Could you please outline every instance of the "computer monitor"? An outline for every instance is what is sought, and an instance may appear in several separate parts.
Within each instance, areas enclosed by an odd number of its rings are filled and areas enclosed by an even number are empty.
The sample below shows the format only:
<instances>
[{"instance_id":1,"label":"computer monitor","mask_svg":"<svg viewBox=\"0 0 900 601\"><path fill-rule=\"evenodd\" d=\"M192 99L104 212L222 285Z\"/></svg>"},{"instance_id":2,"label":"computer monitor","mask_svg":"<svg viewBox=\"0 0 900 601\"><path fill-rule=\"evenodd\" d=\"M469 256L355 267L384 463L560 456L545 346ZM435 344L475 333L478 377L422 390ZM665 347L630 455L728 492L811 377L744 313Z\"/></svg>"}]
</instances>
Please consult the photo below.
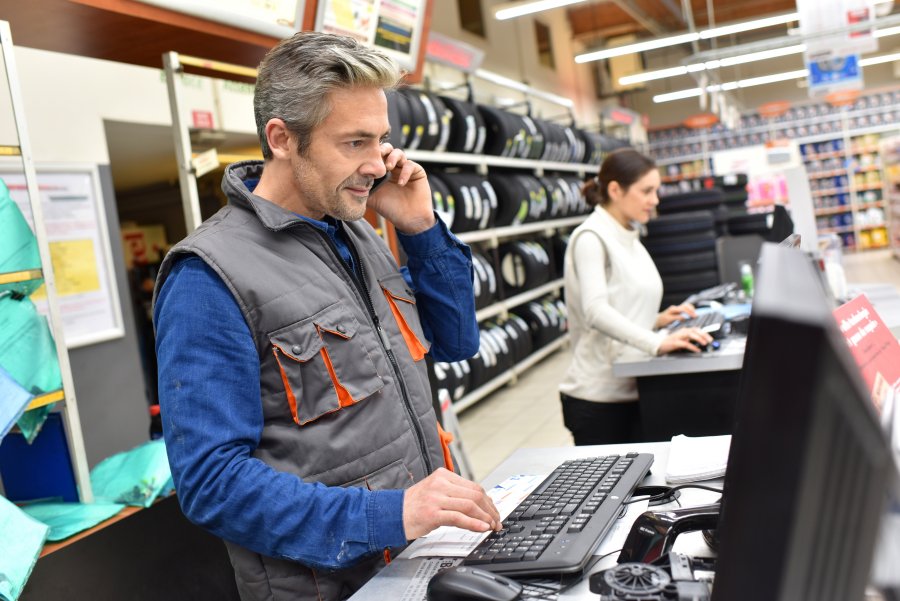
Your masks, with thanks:
<instances>
[{"instance_id":1,"label":"computer monitor","mask_svg":"<svg viewBox=\"0 0 900 601\"><path fill-rule=\"evenodd\" d=\"M800 246L801 240L801 234L791 234L788 236L779 243L779 245L791 248L796 248Z\"/></svg>"},{"instance_id":2,"label":"computer monitor","mask_svg":"<svg viewBox=\"0 0 900 601\"><path fill-rule=\"evenodd\" d=\"M896 475L886 437L877 420L857 368L837 327L819 275L804 253L774 244L763 245L751 318L719 523L719 557L712 601L842 601L862 599L869 575L878 525L882 517L888 490Z\"/></svg>"}]
</instances>

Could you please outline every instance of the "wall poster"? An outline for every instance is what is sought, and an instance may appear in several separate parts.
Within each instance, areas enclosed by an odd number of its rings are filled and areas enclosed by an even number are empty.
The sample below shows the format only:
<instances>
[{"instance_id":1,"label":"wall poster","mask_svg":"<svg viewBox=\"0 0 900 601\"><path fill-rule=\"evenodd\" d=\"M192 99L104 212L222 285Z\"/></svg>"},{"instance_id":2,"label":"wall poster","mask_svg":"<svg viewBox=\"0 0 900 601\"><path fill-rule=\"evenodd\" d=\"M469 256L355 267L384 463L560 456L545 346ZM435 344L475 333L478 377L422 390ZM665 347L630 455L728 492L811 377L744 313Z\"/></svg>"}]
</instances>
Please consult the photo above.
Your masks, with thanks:
<instances>
[{"instance_id":1,"label":"wall poster","mask_svg":"<svg viewBox=\"0 0 900 601\"><path fill-rule=\"evenodd\" d=\"M99 174L95 165L39 164L36 169L46 231L52 260L59 305L66 345L70 349L125 336L119 296L114 276L110 240L103 199L100 191ZM32 214L24 175L20 167L5 163L0 165L0 176L9 188L11 197L33 230ZM46 315L48 311L45 285L30 295L39 312Z\"/></svg>"},{"instance_id":2,"label":"wall poster","mask_svg":"<svg viewBox=\"0 0 900 601\"><path fill-rule=\"evenodd\" d=\"M426 5L426 0L320 0L317 11L315 29L319 31L348 35L368 45L374 46L384 51L397 61L401 67L409 71L415 70L422 38Z\"/></svg>"},{"instance_id":3,"label":"wall poster","mask_svg":"<svg viewBox=\"0 0 900 601\"><path fill-rule=\"evenodd\" d=\"M301 29L305 7L305 0L137 0L175 12L179 12L211 21L215 21L233 27L282 39L289 37Z\"/></svg>"}]
</instances>

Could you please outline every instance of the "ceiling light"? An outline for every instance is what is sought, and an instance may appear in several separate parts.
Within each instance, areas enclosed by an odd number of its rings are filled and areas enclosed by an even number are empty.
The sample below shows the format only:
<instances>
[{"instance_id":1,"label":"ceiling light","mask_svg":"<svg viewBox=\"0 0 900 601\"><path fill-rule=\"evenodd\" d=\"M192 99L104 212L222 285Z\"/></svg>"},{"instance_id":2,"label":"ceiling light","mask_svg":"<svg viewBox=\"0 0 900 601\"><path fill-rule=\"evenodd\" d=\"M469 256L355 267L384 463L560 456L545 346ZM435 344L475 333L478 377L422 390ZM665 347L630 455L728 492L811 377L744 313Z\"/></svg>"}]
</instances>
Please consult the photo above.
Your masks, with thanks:
<instances>
[{"instance_id":1,"label":"ceiling light","mask_svg":"<svg viewBox=\"0 0 900 601\"><path fill-rule=\"evenodd\" d=\"M737 87L744 88L773 83L806 77L809 73L807 68L797 70L740 80L737 82Z\"/></svg>"},{"instance_id":2,"label":"ceiling light","mask_svg":"<svg viewBox=\"0 0 900 601\"><path fill-rule=\"evenodd\" d=\"M653 39L643 42L615 47L599 51L582 54L575 57L575 63L583 63L636 53L686 43L697 41L700 37L698 33L689 33L665 38Z\"/></svg>"},{"instance_id":3,"label":"ceiling light","mask_svg":"<svg viewBox=\"0 0 900 601\"><path fill-rule=\"evenodd\" d=\"M807 49L803 43L790 46L742 54L737 56L691 64L684 67L675 67L637 73L619 78L618 83L622 85L629 85L692 73L726 67L801 53ZM895 26L873 31L873 37L878 38L886 37L900 34L900 26Z\"/></svg>"},{"instance_id":4,"label":"ceiling light","mask_svg":"<svg viewBox=\"0 0 900 601\"><path fill-rule=\"evenodd\" d=\"M718 85L711 85L706 88L707 93L721 90L725 91L740 88L744 88L807 77L809 75L808 68L736 81ZM698 87L684 90L656 95L653 98L654 103L660 103L693 97L702 96L702 89ZM864 67L896 61L900 61L900 52L883 55L859 60L859 66Z\"/></svg>"},{"instance_id":5,"label":"ceiling light","mask_svg":"<svg viewBox=\"0 0 900 601\"><path fill-rule=\"evenodd\" d=\"M710 29L699 32L688 33L631 44L582 54L575 57L576 63L582 63L651 50L676 45L693 42L702 39L708 39L733 33L752 30L790 22L798 19L798 13L794 12Z\"/></svg>"},{"instance_id":6,"label":"ceiling light","mask_svg":"<svg viewBox=\"0 0 900 601\"><path fill-rule=\"evenodd\" d=\"M552 9L582 2L586 0L537 0L539 1L524 3L519 2L511 3L506 3L495 10L495 18L498 20L505 20L514 18L525 15Z\"/></svg>"},{"instance_id":7,"label":"ceiling light","mask_svg":"<svg viewBox=\"0 0 900 601\"><path fill-rule=\"evenodd\" d=\"M705 30L700 32L701 39L709 39L726 35L767 27L783 24L799 20L799 14L794 12L761 19L728 25Z\"/></svg>"},{"instance_id":8,"label":"ceiling light","mask_svg":"<svg viewBox=\"0 0 900 601\"><path fill-rule=\"evenodd\" d=\"M864 67L889 62L900 60L900 53L895 53L891 54L885 55L863 59L859 61L859 65Z\"/></svg>"},{"instance_id":9,"label":"ceiling light","mask_svg":"<svg viewBox=\"0 0 900 601\"><path fill-rule=\"evenodd\" d=\"M617 82L621 85L628 85L707 70L711 70L784 56L802 53L806 47L803 43L793 46L743 54L738 56L692 64L685 67L676 67L644 72L621 77Z\"/></svg>"}]
</instances>

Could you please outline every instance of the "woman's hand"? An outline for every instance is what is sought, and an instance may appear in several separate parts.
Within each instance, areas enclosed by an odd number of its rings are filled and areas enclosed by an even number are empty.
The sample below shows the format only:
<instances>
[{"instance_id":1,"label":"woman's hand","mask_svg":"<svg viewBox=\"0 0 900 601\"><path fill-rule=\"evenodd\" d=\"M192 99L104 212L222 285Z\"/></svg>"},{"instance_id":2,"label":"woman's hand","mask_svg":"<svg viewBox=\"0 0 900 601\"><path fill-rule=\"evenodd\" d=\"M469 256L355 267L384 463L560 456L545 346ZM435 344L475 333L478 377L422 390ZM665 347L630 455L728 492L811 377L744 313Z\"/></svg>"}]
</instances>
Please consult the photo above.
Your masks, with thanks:
<instances>
[{"instance_id":1,"label":"woman's hand","mask_svg":"<svg viewBox=\"0 0 900 601\"><path fill-rule=\"evenodd\" d=\"M685 350L697 353L701 352L700 346L705 346L711 343L713 339L711 335L698 328L679 328L663 339L658 351L659 355L670 353L674 351Z\"/></svg>"},{"instance_id":2,"label":"woman's hand","mask_svg":"<svg viewBox=\"0 0 900 601\"><path fill-rule=\"evenodd\" d=\"M684 303L683 304L670 306L658 314L655 325L656 329L661 329L676 321L682 320L686 316L692 318L697 316L695 308L691 303Z\"/></svg>"}]
</instances>

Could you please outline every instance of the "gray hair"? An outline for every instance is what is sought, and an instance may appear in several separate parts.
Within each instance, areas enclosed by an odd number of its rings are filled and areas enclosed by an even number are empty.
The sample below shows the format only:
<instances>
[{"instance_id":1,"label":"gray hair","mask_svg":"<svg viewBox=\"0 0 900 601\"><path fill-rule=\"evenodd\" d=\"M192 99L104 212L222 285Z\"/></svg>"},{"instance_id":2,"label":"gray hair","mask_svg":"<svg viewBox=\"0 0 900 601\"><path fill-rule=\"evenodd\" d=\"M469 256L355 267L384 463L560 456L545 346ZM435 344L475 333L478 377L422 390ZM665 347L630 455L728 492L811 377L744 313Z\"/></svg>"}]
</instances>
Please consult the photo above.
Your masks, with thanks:
<instances>
[{"instance_id":1,"label":"gray hair","mask_svg":"<svg viewBox=\"0 0 900 601\"><path fill-rule=\"evenodd\" d=\"M328 95L333 89L355 87L377 87L388 89L395 87L402 75L397 65L391 58L348 37L318 32L300 32L282 41L269 51L260 63L254 96L254 114L263 156L267 161L273 157L266 139L265 126L271 118L281 118L288 129L298 137L298 152L305 155L313 130L326 119L331 110Z\"/></svg>"}]
</instances>

